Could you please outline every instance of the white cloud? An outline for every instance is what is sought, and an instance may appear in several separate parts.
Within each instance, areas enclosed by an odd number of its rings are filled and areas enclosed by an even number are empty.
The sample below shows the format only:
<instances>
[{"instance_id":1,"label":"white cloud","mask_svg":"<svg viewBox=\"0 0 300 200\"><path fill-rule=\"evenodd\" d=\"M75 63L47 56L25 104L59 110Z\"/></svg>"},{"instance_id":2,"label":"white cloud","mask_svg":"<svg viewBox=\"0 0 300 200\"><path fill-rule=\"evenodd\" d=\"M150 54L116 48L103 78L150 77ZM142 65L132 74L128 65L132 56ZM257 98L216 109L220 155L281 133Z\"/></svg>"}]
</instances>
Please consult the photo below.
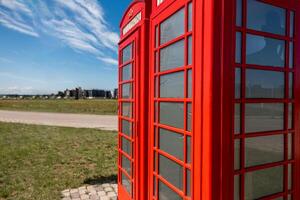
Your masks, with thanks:
<instances>
[{"instance_id":1,"label":"white cloud","mask_svg":"<svg viewBox=\"0 0 300 200\"><path fill-rule=\"evenodd\" d=\"M118 60L112 58L106 57L97 57L98 59L106 63L114 65L118 65Z\"/></svg>"}]
</instances>

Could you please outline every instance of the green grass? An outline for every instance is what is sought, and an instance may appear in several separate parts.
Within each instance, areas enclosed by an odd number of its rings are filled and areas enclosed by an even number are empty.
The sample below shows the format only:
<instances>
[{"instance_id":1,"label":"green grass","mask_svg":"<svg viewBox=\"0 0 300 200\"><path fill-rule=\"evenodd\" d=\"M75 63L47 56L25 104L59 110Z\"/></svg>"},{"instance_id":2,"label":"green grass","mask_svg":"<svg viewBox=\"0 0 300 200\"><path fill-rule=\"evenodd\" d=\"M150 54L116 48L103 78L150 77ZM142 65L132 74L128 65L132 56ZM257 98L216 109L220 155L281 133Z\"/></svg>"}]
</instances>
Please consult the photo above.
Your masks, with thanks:
<instances>
[{"instance_id":1,"label":"green grass","mask_svg":"<svg viewBox=\"0 0 300 200\"><path fill-rule=\"evenodd\" d=\"M87 129L64 128L45 126L40 126L4 123L0 123L0 199L15 200L51 200L60 199L60 191L69 188L78 187L88 183L99 183L116 179L117 170L116 166L117 154L117 136L115 132Z\"/></svg>"},{"instance_id":2,"label":"green grass","mask_svg":"<svg viewBox=\"0 0 300 200\"><path fill-rule=\"evenodd\" d=\"M24 111L48 112L67 113L78 113L90 114L113 115L117 115L117 100L0 100L0 110Z\"/></svg>"}]
</instances>

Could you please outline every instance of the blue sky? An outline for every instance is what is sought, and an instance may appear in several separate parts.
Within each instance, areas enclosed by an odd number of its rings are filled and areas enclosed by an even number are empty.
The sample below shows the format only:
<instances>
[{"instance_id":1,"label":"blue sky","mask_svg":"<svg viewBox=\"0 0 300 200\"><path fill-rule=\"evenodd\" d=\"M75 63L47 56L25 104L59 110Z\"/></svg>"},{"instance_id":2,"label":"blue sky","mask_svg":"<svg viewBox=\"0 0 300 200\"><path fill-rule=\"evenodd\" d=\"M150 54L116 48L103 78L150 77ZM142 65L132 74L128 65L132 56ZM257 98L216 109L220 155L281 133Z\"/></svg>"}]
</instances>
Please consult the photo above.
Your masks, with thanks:
<instances>
[{"instance_id":1,"label":"blue sky","mask_svg":"<svg viewBox=\"0 0 300 200\"><path fill-rule=\"evenodd\" d=\"M0 0L0 94L11 94L15 93L26 94L31 94L50 93L74 87L112 89L117 87L117 44L119 40L119 22L124 11L132 0Z\"/></svg>"}]
</instances>

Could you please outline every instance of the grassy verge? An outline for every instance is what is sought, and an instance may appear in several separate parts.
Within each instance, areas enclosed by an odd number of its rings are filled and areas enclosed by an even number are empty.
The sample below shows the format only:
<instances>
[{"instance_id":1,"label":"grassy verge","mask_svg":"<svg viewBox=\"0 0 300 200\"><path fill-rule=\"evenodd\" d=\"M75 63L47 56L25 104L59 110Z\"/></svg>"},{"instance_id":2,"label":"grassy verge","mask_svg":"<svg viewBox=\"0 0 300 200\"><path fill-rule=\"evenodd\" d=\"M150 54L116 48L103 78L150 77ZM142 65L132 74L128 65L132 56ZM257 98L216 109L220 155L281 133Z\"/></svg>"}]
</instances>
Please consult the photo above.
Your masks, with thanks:
<instances>
[{"instance_id":1,"label":"grassy verge","mask_svg":"<svg viewBox=\"0 0 300 200\"><path fill-rule=\"evenodd\" d=\"M113 115L117 114L117 100L0 100L0 110L24 111L50 112L65 113L75 113L94 114L109 115Z\"/></svg>"},{"instance_id":2,"label":"grassy verge","mask_svg":"<svg viewBox=\"0 0 300 200\"><path fill-rule=\"evenodd\" d=\"M115 179L116 177L116 167L117 151L116 153L117 138L115 132L103 131L87 129L64 128L45 126L37 126L17 124L0 123L0 199L15 200L51 200L60 199L60 191L69 188L78 187L86 183L95 183Z\"/></svg>"}]
</instances>

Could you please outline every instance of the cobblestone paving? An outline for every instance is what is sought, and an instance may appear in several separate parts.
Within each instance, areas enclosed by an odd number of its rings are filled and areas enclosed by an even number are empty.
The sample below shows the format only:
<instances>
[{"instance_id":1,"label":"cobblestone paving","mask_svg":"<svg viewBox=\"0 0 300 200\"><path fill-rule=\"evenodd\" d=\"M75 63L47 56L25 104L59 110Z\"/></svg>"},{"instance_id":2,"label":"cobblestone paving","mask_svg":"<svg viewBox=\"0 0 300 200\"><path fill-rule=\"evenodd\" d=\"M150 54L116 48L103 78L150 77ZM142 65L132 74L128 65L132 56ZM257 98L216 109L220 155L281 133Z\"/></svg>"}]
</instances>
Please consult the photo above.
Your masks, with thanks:
<instances>
[{"instance_id":1,"label":"cobblestone paving","mask_svg":"<svg viewBox=\"0 0 300 200\"><path fill-rule=\"evenodd\" d=\"M118 187L117 189L117 184L111 183L105 183L107 184L95 185L89 185L81 187L74 189L67 189L61 192L62 194L62 200L117 200L117 193Z\"/></svg>"}]
</instances>

